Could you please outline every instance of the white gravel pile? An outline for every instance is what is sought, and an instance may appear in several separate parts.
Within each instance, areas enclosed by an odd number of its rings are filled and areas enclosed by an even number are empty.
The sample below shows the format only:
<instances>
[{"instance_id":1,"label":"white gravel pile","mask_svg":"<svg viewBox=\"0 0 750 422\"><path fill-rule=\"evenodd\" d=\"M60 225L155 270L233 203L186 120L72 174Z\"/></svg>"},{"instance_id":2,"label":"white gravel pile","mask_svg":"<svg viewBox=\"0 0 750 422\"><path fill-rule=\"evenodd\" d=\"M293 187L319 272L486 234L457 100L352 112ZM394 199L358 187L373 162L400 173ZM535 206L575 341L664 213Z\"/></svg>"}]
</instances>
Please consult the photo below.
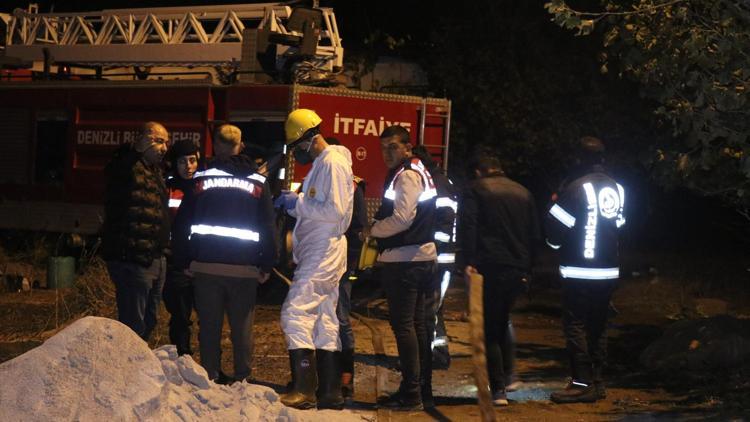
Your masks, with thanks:
<instances>
[{"instance_id":1,"label":"white gravel pile","mask_svg":"<svg viewBox=\"0 0 750 422\"><path fill-rule=\"evenodd\" d=\"M324 421L328 422L360 420L366 417L349 411L300 411L288 408L280 403L278 395L270 388L241 382L230 386L222 386L209 382L205 370L188 356L178 357L174 346L165 346L153 351L125 325L107 318L87 317L77 321L38 347L14 359L0 365L0 418L3 422L18 421L204 421Z\"/></svg>"}]
</instances>

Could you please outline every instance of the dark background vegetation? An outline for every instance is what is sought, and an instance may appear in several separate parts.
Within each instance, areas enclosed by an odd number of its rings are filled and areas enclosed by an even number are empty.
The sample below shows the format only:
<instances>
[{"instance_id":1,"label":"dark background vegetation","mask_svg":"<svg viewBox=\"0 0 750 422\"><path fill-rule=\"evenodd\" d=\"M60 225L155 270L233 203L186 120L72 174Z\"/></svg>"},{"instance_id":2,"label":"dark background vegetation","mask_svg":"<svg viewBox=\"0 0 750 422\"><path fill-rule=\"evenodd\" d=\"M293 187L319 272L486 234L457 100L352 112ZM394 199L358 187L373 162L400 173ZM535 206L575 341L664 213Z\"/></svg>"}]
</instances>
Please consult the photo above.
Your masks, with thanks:
<instances>
[{"instance_id":1,"label":"dark background vegetation","mask_svg":"<svg viewBox=\"0 0 750 422\"><path fill-rule=\"evenodd\" d=\"M593 135L604 139L608 149L607 161L610 169L626 187L630 212L626 244L635 249L696 251L710 245L712 253L746 247L747 221L717 200L702 198L679 188L665 189L653 179L653 171L647 164L655 146L667 142L673 131L653 117L658 105L639 95L639 85L612 72L601 73L602 32L579 38L551 22L551 16L544 8L545 0L514 0L444 1L395 0L363 1L332 0L319 3L335 9L349 64L369 68L382 56L395 56L422 64L429 78L429 87L419 87L419 93L449 98L453 101L451 177L460 181L463 175L463 159L478 144L491 144L502 157L507 172L524 183L536 194L541 209L571 166L573 146L580 136ZM245 3L231 0L140 0L60 1L40 0L40 9L47 12L53 5L56 12L120 8ZM3 1L3 12L27 5L25 1ZM577 9L597 9L598 1L579 1L574 3Z\"/></svg>"}]
</instances>

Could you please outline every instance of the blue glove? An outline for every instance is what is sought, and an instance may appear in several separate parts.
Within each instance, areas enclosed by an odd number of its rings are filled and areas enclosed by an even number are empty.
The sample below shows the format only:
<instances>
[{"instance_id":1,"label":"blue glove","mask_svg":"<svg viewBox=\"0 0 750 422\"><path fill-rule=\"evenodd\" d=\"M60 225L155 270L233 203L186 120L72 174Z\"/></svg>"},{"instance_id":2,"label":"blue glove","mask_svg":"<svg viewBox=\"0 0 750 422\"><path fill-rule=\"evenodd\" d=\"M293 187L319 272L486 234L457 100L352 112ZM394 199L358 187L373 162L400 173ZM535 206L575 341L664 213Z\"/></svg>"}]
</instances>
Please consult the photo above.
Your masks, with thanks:
<instances>
[{"instance_id":1,"label":"blue glove","mask_svg":"<svg viewBox=\"0 0 750 422\"><path fill-rule=\"evenodd\" d=\"M284 190L279 197L276 198L274 202L274 208L280 208L284 210L294 209L298 198L298 194L292 191Z\"/></svg>"}]
</instances>

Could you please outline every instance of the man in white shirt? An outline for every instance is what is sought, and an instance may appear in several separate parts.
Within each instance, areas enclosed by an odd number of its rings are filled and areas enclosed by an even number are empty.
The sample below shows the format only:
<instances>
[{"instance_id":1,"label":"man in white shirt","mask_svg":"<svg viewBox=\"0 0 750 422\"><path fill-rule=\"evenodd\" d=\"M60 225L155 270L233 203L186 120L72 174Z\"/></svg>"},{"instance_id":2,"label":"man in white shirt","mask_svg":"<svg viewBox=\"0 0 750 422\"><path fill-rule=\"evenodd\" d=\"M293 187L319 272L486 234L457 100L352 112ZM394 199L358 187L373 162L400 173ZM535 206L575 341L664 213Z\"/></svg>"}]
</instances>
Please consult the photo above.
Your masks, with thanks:
<instances>
[{"instance_id":1,"label":"man in white shirt","mask_svg":"<svg viewBox=\"0 0 750 422\"><path fill-rule=\"evenodd\" d=\"M431 390L431 355L429 339L425 325L425 296L435 268L437 255L434 240L435 205L437 193L431 175L420 160L412 155L408 131L400 125L387 127L380 136L383 159L389 170L381 205L375 216L375 221L370 230L370 235L377 239L379 252L378 261L382 263L381 278L389 306L390 323L396 338L401 366L402 380L399 390L381 402L381 406L397 410L411 411L433 406Z\"/></svg>"}]
</instances>

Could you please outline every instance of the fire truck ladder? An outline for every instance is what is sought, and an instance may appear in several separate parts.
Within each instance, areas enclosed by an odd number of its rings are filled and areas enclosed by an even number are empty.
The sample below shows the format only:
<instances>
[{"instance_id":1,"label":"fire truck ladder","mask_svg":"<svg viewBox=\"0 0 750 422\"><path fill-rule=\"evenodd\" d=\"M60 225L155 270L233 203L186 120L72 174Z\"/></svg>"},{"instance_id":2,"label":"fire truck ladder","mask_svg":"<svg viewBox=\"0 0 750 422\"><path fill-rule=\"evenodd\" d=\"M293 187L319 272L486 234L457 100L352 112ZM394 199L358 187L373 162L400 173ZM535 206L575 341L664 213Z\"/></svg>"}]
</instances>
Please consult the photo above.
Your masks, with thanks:
<instances>
[{"instance_id":1,"label":"fire truck ladder","mask_svg":"<svg viewBox=\"0 0 750 422\"><path fill-rule=\"evenodd\" d=\"M90 66L238 66L242 56L243 34L247 29L261 29L283 35L300 36L304 35L285 28L284 22L291 17L293 9L281 3L260 3L256 4L186 7L164 7L137 9L115 9L93 12L71 13L39 13L36 7L30 7L28 11L17 9L10 15L2 15L7 25L4 43L5 55L26 61L39 62L44 61L45 51L58 63L72 63ZM343 65L343 50L333 9L319 8L322 18L315 55L327 61L329 69Z\"/></svg>"},{"instance_id":2,"label":"fire truck ladder","mask_svg":"<svg viewBox=\"0 0 750 422\"><path fill-rule=\"evenodd\" d=\"M436 113L428 113L428 107L427 100L423 98L420 112L419 127L419 145L425 146L429 149L440 149L441 166L446 172L448 169L449 145L451 110L451 103L449 100L446 107L436 107ZM443 135L441 140L441 144L425 144L425 131L429 128L443 128ZM440 122L435 122L436 119Z\"/></svg>"}]
</instances>

